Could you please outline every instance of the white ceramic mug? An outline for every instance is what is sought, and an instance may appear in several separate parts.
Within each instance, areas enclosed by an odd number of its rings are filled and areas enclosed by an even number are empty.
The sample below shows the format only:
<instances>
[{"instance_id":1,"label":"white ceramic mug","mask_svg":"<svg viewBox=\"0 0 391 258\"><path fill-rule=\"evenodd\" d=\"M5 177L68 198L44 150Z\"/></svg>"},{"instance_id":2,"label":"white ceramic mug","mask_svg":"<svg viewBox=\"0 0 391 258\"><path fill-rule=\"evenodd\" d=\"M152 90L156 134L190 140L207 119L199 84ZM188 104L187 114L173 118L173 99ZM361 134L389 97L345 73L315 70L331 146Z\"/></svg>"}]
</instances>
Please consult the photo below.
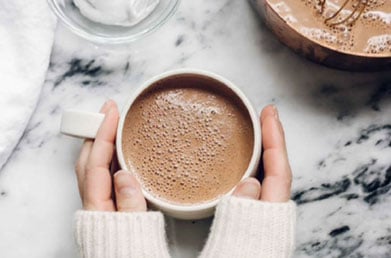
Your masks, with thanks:
<instances>
[{"instance_id":1,"label":"white ceramic mug","mask_svg":"<svg viewBox=\"0 0 391 258\"><path fill-rule=\"evenodd\" d=\"M157 76L144 83L141 87L136 90L122 110L117 132L116 144L119 163L122 169L128 170L122 150L122 135L125 118L130 108L139 95L157 82L168 77L179 76L193 75L205 77L209 79L214 80L220 85L222 84L238 96L246 108L250 116L253 130L254 140L252 156L247 169L242 178L243 179L255 175L258 168L261 152L261 130L258 115L248 99L235 85L226 79L218 75L208 72L197 70L181 69L164 73ZM73 110L67 110L63 113L61 125L61 133L68 135L83 138L95 138L98 129L104 118L104 114L96 113L84 112ZM223 196L208 202L191 205L183 205L173 204L157 198L143 188L143 194L148 201L151 207L162 211L166 214L181 219L196 219L205 218L212 215L215 207L219 201ZM233 189L225 195L232 194Z\"/></svg>"}]
</instances>

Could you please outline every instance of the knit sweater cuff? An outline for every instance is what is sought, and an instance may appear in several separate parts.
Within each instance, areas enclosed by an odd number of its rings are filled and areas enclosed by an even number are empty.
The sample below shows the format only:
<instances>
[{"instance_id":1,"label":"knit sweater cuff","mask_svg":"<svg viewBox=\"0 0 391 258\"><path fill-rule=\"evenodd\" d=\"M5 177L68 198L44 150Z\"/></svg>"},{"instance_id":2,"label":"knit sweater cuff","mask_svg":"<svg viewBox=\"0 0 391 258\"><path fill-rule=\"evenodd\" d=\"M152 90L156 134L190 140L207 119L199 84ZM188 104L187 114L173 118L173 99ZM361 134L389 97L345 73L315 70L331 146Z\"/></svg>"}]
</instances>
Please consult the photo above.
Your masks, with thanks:
<instances>
[{"instance_id":1,"label":"knit sweater cuff","mask_svg":"<svg viewBox=\"0 0 391 258\"><path fill-rule=\"evenodd\" d=\"M244 257L249 258L256 257L279 258L291 256L294 248L294 238L296 215L296 207L295 203L291 201L284 203L275 203L265 202L234 197L229 197L222 200L219 204L216 210L214 222L212 226L210 236L202 253L200 258L237 257Z\"/></svg>"},{"instance_id":2,"label":"knit sweater cuff","mask_svg":"<svg viewBox=\"0 0 391 258\"><path fill-rule=\"evenodd\" d=\"M166 243L164 219L162 214L158 212L144 212L132 213L110 212L78 211L75 216L75 227L76 241L82 258L102 258L159 257L169 257L168 249Z\"/></svg>"}]
</instances>

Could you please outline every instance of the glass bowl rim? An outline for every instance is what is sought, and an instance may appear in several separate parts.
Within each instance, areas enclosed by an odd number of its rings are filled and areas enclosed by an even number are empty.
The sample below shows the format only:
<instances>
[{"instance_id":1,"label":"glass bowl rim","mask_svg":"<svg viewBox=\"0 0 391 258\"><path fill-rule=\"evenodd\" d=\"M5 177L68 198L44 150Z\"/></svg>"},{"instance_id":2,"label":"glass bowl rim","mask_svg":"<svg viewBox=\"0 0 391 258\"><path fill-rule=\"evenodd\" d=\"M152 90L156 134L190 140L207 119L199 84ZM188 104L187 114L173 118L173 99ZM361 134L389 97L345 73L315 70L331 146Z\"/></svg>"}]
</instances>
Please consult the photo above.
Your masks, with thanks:
<instances>
[{"instance_id":1,"label":"glass bowl rim","mask_svg":"<svg viewBox=\"0 0 391 258\"><path fill-rule=\"evenodd\" d=\"M100 44L119 44L130 43L136 41L149 34L155 31L168 21L170 17L174 14L178 7L181 0L168 0L171 2L169 10L165 10L163 14L159 18L152 22L151 26L148 27L136 33L120 36L112 36L114 37L99 35L95 34L85 30L74 24L74 22L64 13L62 9L59 5L57 0L47 0L48 4L50 8L53 12L65 26L71 31L81 37L90 41Z\"/></svg>"}]
</instances>

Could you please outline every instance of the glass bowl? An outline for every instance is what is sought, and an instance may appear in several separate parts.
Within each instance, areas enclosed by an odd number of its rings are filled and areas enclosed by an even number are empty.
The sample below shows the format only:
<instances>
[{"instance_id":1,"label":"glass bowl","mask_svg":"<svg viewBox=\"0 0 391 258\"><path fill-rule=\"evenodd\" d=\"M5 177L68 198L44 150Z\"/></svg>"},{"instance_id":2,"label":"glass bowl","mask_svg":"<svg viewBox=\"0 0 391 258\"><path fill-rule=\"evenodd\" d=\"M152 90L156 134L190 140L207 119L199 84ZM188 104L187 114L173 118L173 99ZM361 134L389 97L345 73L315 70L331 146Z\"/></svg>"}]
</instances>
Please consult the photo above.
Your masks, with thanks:
<instances>
[{"instance_id":1,"label":"glass bowl","mask_svg":"<svg viewBox=\"0 0 391 258\"><path fill-rule=\"evenodd\" d=\"M164 24L174 13L179 3L179 0L161 0L152 13L140 22L132 26L122 26L101 24L90 20L82 15L79 10L75 5L72 0L48 0L49 5L53 11L66 27L76 34L86 39L94 42L104 44L117 44L128 43L139 39L155 30Z\"/></svg>"}]
</instances>

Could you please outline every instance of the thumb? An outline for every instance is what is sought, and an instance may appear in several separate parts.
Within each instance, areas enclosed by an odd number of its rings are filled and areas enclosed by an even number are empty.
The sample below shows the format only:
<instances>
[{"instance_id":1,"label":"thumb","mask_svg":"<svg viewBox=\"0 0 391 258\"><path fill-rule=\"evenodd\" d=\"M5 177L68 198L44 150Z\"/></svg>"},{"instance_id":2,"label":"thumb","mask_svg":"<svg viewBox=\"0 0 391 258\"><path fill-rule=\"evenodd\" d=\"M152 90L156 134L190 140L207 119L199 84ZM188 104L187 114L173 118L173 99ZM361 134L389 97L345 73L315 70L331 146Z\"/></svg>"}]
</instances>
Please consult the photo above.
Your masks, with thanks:
<instances>
[{"instance_id":1,"label":"thumb","mask_svg":"<svg viewBox=\"0 0 391 258\"><path fill-rule=\"evenodd\" d=\"M259 199L261 192L261 186L258 180L254 178L247 178L240 182L236 188L233 193L233 196L250 199L255 199L255 200Z\"/></svg>"},{"instance_id":2,"label":"thumb","mask_svg":"<svg viewBox=\"0 0 391 258\"><path fill-rule=\"evenodd\" d=\"M117 210L121 212L142 212L147 210L146 201L142 193L140 185L135 177L129 172L121 170L114 174L114 187L115 191L116 201Z\"/></svg>"}]
</instances>

